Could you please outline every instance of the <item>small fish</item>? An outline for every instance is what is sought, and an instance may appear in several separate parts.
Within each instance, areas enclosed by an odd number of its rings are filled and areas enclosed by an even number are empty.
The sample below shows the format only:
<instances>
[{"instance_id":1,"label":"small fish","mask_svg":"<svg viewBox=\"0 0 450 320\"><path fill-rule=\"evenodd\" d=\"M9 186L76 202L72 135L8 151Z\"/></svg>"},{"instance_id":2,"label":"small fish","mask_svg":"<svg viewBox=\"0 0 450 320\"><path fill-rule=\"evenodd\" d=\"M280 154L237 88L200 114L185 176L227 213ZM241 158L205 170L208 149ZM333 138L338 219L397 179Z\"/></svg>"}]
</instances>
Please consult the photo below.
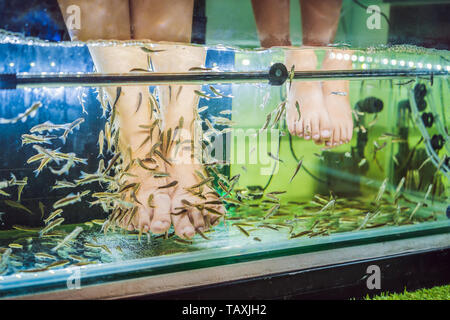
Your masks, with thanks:
<instances>
[{"instance_id":1,"label":"small fish","mask_svg":"<svg viewBox=\"0 0 450 320\"><path fill-rule=\"evenodd\" d=\"M81 123L82 123L86 120L83 118L78 118L68 125L64 132L60 137L64 144L66 140L69 133L73 132L74 127L75 128L79 129Z\"/></svg>"},{"instance_id":2,"label":"small fish","mask_svg":"<svg viewBox=\"0 0 450 320\"><path fill-rule=\"evenodd\" d=\"M408 219L410 221L412 220L415 214L420 208L423 204L422 202L419 202L411 213Z\"/></svg>"},{"instance_id":3,"label":"small fish","mask_svg":"<svg viewBox=\"0 0 450 320\"><path fill-rule=\"evenodd\" d=\"M107 144L107 152L112 152L112 144L111 127L109 121L106 121L105 126L105 130L104 132Z\"/></svg>"},{"instance_id":4,"label":"small fish","mask_svg":"<svg viewBox=\"0 0 450 320\"><path fill-rule=\"evenodd\" d=\"M178 181L173 181L168 184L163 186L158 187L158 189L164 189L173 187L177 185L178 183Z\"/></svg>"},{"instance_id":5,"label":"small fish","mask_svg":"<svg viewBox=\"0 0 450 320\"><path fill-rule=\"evenodd\" d=\"M245 236L249 237L250 235L244 228L238 225L236 225L236 226L240 232L244 234Z\"/></svg>"},{"instance_id":6,"label":"small fish","mask_svg":"<svg viewBox=\"0 0 450 320\"><path fill-rule=\"evenodd\" d=\"M269 113L266 118L266 120L263 126L260 130L260 132L261 132L267 129L270 123L272 115L273 114Z\"/></svg>"},{"instance_id":7,"label":"small fish","mask_svg":"<svg viewBox=\"0 0 450 320\"><path fill-rule=\"evenodd\" d=\"M105 245L99 245L91 243L84 243L85 248L86 247L93 248L97 248L102 249L107 252L107 253L112 254L111 250Z\"/></svg>"},{"instance_id":8,"label":"small fish","mask_svg":"<svg viewBox=\"0 0 450 320\"><path fill-rule=\"evenodd\" d=\"M194 90L194 92L195 94L208 100L211 99L218 98L216 97L210 96L203 92L198 90Z\"/></svg>"},{"instance_id":9,"label":"small fish","mask_svg":"<svg viewBox=\"0 0 450 320\"><path fill-rule=\"evenodd\" d=\"M341 96L346 96L347 94L347 92L337 91L333 91L329 94Z\"/></svg>"},{"instance_id":10,"label":"small fish","mask_svg":"<svg viewBox=\"0 0 450 320\"><path fill-rule=\"evenodd\" d=\"M45 131L52 132L53 130L57 130L66 129L70 125L68 124L53 124L52 122L48 121L47 121L43 123L35 126L30 129L31 134L32 133L36 132L40 133Z\"/></svg>"},{"instance_id":11,"label":"small fish","mask_svg":"<svg viewBox=\"0 0 450 320\"><path fill-rule=\"evenodd\" d=\"M64 198L61 199L57 201L53 204L53 208L57 209L57 208L71 204L75 203L76 202L81 201L81 198L86 195L90 193L90 190L86 190L81 193L82 194L78 193L76 195L72 194L70 194Z\"/></svg>"},{"instance_id":12,"label":"small fish","mask_svg":"<svg viewBox=\"0 0 450 320\"><path fill-rule=\"evenodd\" d=\"M358 164L358 167L362 167L367 161L364 157Z\"/></svg>"},{"instance_id":13,"label":"small fish","mask_svg":"<svg viewBox=\"0 0 450 320\"><path fill-rule=\"evenodd\" d=\"M208 106L203 106L205 107L198 108L197 112L200 113L208 109Z\"/></svg>"},{"instance_id":14,"label":"small fish","mask_svg":"<svg viewBox=\"0 0 450 320\"><path fill-rule=\"evenodd\" d=\"M189 71L209 71L213 70L212 68L198 67L192 67L187 70Z\"/></svg>"},{"instance_id":15,"label":"small fish","mask_svg":"<svg viewBox=\"0 0 450 320\"><path fill-rule=\"evenodd\" d=\"M423 202L425 202L427 199L433 187L433 184L430 184L428 187L426 194L425 194Z\"/></svg>"},{"instance_id":16,"label":"small fish","mask_svg":"<svg viewBox=\"0 0 450 320\"><path fill-rule=\"evenodd\" d=\"M39 252L33 255L35 256L35 257L39 259L45 259L56 260L58 259L54 256L44 252Z\"/></svg>"},{"instance_id":17,"label":"small fish","mask_svg":"<svg viewBox=\"0 0 450 320\"><path fill-rule=\"evenodd\" d=\"M58 226L66 219L62 218L58 218L58 219L52 221L41 230L40 233L41 236L47 233L51 230L57 226Z\"/></svg>"},{"instance_id":18,"label":"small fish","mask_svg":"<svg viewBox=\"0 0 450 320\"><path fill-rule=\"evenodd\" d=\"M273 206L268 210L268 211L266 215L265 215L263 219L267 219L276 213L280 207L280 206L281 205L277 204Z\"/></svg>"},{"instance_id":19,"label":"small fish","mask_svg":"<svg viewBox=\"0 0 450 320\"><path fill-rule=\"evenodd\" d=\"M99 152L98 157L103 156L104 137L104 133L102 129L99 134L98 141L99 148Z\"/></svg>"},{"instance_id":20,"label":"small fish","mask_svg":"<svg viewBox=\"0 0 450 320\"><path fill-rule=\"evenodd\" d=\"M194 189L202 186L214 180L214 178L213 177L210 177L206 178L200 182L186 189Z\"/></svg>"},{"instance_id":21,"label":"small fish","mask_svg":"<svg viewBox=\"0 0 450 320\"><path fill-rule=\"evenodd\" d=\"M72 260L79 261L83 261L87 259L76 255L68 255L70 259L71 258Z\"/></svg>"},{"instance_id":22,"label":"small fish","mask_svg":"<svg viewBox=\"0 0 450 320\"><path fill-rule=\"evenodd\" d=\"M93 223L99 225L103 225L105 221L105 219L95 219L90 221Z\"/></svg>"},{"instance_id":23,"label":"small fish","mask_svg":"<svg viewBox=\"0 0 450 320\"><path fill-rule=\"evenodd\" d=\"M63 266L71 262L68 260L60 260L55 262L54 262L47 266L47 269L50 269Z\"/></svg>"},{"instance_id":24,"label":"small fish","mask_svg":"<svg viewBox=\"0 0 450 320\"><path fill-rule=\"evenodd\" d=\"M50 141L53 139L59 138L56 136L46 136L36 135L24 134L21 136L22 140L22 145L30 144L35 143L49 144L53 143Z\"/></svg>"},{"instance_id":25,"label":"small fish","mask_svg":"<svg viewBox=\"0 0 450 320\"><path fill-rule=\"evenodd\" d=\"M139 92L138 103L135 113L137 113L139 110L142 103L142 94L143 93Z\"/></svg>"},{"instance_id":26,"label":"small fish","mask_svg":"<svg viewBox=\"0 0 450 320\"><path fill-rule=\"evenodd\" d=\"M306 230L308 231L303 231L301 232L290 236L291 239L300 237L306 235L310 233L312 233L312 231L310 230Z\"/></svg>"},{"instance_id":27,"label":"small fish","mask_svg":"<svg viewBox=\"0 0 450 320\"><path fill-rule=\"evenodd\" d=\"M229 95L225 95L221 93L216 89L212 86L209 86L209 89L217 96L228 98L233 98L233 96Z\"/></svg>"},{"instance_id":28,"label":"small fish","mask_svg":"<svg viewBox=\"0 0 450 320\"><path fill-rule=\"evenodd\" d=\"M20 202L21 200L21 195L23 191L23 190L27 183L28 177L26 177L21 181L25 182L18 185L18 200L16 201Z\"/></svg>"},{"instance_id":29,"label":"small fish","mask_svg":"<svg viewBox=\"0 0 450 320\"><path fill-rule=\"evenodd\" d=\"M24 111L26 112L21 113L15 117L11 119L0 118L0 124L10 124L18 122L20 120L24 123L28 117L28 116L33 117L35 116L38 110L38 109L42 107L42 103L40 102L36 102L29 108Z\"/></svg>"},{"instance_id":30,"label":"small fish","mask_svg":"<svg viewBox=\"0 0 450 320\"><path fill-rule=\"evenodd\" d=\"M280 159L276 156L274 155L270 152L266 153L268 154L268 156L275 160L283 163L284 161Z\"/></svg>"},{"instance_id":31,"label":"small fish","mask_svg":"<svg viewBox=\"0 0 450 320\"><path fill-rule=\"evenodd\" d=\"M6 204L11 207L23 210L29 213L29 214L33 214L34 213L23 205L17 202L10 200L4 200L5 204Z\"/></svg>"},{"instance_id":32,"label":"small fish","mask_svg":"<svg viewBox=\"0 0 450 320\"><path fill-rule=\"evenodd\" d=\"M23 249L23 245L15 243L10 243L8 246L11 248L19 249Z\"/></svg>"},{"instance_id":33,"label":"small fish","mask_svg":"<svg viewBox=\"0 0 450 320\"><path fill-rule=\"evenodd\" d=\"M58 209L56 210L51 213L50 214L44 221L45 224L48 224L49 220L50 221L61 214L63 211L62 209Z\"/></svg>"},{"instance_id":34,"label":"small fish","mask_svg":"<svg viewBox=\"0 0 450 320\"><path fill-rule=\"evenodd\" d=\"M55 181L55 185L51 188L54 190L54 189L67 188L73 188L77 186L76 184L65 180L61 180L63 181Z\"/></svg>"},{"instance_id":35,"label":"small fish","mask_svg":"<svg viewBox=\"0 0 450 320\"><path fill-rule=\"evenodd\" d=\"M375 199L375 203L378 203L381 199L385 191L387 185L388 179L386 178L382 183L378 191L378 193Z\"/></svg>"},{"instance_id":36,"label":"small fish","mask_svg":"<svg viewBox=\"0 0 450 320\"><path fill-rule=\"evenodd\" d=\"M194 242L180 238L174 238L173 240L176 242L183 244L191 244Z\"/></svg>"},{"instance_id":37,"label":"small fish","mask_svg":"<svg viewBox=\"0 0 450 320\"><path fill-rule=\"evenodd\" d=\"M146 53L154 53L163 52L167 50L159 49L150 49L146 47L140 47L140 49Z\"/></svg>"},{"instance_id":38,"label":"small fish","mask_svg":"<svg viewBox=\"0 0 450 320\"><path fill-rule=\"evenodd\" d=\"M210 238L209 238L200 230L198 229L200 228L196 228L196 232L204 239L206 240L210 240Z\"/></svg>"},{"instance_id":39,"label":"small fish","mask_svg":"<svg viewBox=\"0 0 450 320\"><path fill-rule=\"evenodd\" d=\"M298 114L298 118L297 120L298 122L301 118L301 116L300 107L298 101L296 101L295 106Z\"/></svg>"},{"instance_id":40,"label":"small fish","mask_svg":"<svg viewBox=\"0 0 450 320\"><path fill-rule=\"evenodd\" d=\"M400 192L403 186L405 181L405 177L403 177L400 181L395 191L394 198L395 199L397 199Z\"/></svg>"},{"instance_id":41,"label":"small fish","mask_svg":"<svg viewBox=\"0 0 450 320\"><path fill-rule=\"evenodd\" d=\"M289 90L291 89L292 83L295 73L295 65L293 65L292 64L291 69L289 73Z\"/></svg>"},{"instance_id":42,"label":"small fish","mask_svg":"<svg viewBox=\"0 0 450 320\"><path fill-rule=\"evenodd\" d=\"M419 172L426 164L432 160L432 157L431 156L427 158L421 165L418 169Z\"/></svg>"},{"instance_id":43,"label":"small fish","mask_svg":"<svg viewBox=\"0 0 450 320\"><path fill-rule=\"evenodd\" d=\"M303 159L299 159L301 160L299 161L293 175L290 180L290 184L294 178L297 174L301 167L303 162Z\"/></svg>"},{"instance_id":44,"label":"small fish","mask_svg":"<svg viewBox=\"0 0 450 320\"><path fill-rule=\"evenodd\" d=\"M331 207L335 207L334 206L336 202L333 198L332 200L331 200L326 204L322 208L318 213L324 212L325 211Z\"/></svg>"}]
</instances>

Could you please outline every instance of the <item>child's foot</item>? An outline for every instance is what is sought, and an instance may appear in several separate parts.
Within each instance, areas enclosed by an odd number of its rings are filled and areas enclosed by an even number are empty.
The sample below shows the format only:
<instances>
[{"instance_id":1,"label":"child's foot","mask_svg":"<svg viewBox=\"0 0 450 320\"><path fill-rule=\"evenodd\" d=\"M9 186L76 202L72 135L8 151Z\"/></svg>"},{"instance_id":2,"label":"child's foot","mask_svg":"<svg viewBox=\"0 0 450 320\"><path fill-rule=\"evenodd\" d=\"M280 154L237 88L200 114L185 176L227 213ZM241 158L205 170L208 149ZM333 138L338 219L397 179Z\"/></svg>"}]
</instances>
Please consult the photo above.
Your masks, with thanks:
<instances>
[{"instance_id":1,"label":"child's foot","mask_svg":"<svg viewBox=\"0 0 450 320\"><path fill-rule=\"evenodd\" d=\"M332 81L323 81L323 96L326 108L330 117L332 126L332 136L330 140L326 142L326 147L334 147L351 141L353 133L353 124L351 108L349 98L349 80L332 80ZM327 54L323 62L323 70L348 70L352 68L352 64L350 59L341 59L331 58L330 51ZM333 57L336 57L338 52L342 58L344 55L342 50L333 50ZM346 55L350 55L348 51L345 51Z\"/></svg>"},{"instance_id":2,"label":"child's foot","mask_svg":"<svg viewBox=\"0 0 450 320\"><path fill-rule=\"evenodd\" d=\"M318 144L331 138L331 122L326 108L324 102L321 82L317 81L295 81L297 82L287 83L288 88L287 111L286 117L288 128L291 134L302 137L306 140L312 139ZM313 49L292 49L286 51L286 66L290 72L293 65L296 71L307 71L316 69L317 59Z\"/></svg>"}]
</instances>

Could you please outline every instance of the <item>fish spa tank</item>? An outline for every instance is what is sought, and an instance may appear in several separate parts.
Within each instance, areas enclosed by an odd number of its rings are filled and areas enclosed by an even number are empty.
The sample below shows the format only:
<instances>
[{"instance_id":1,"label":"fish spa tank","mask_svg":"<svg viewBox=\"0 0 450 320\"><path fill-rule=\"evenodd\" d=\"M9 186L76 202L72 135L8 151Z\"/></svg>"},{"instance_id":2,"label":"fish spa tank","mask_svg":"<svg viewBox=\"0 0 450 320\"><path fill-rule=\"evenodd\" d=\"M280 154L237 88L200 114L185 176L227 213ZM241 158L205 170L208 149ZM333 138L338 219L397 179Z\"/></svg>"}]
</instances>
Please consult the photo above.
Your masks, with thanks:
<instances>
[{"instance_id":1,"label":"fish spa tank","mask_svg":"<svg viewBox=\"0 0 450 320\"><path fill-rule=\"evenodd\" d=\"M165 52L145 41L69 41L66 34L40 6L21 18L36 23L51 21L33 31L15 29L13 22L3 22L0 34L0 146L0 298L115 298L146 297L271 298L332 296L347 287L355 297L391 289L448 281L448 249L450 241L448 110L450 100L449 83L450 60L448 27L440 30L447 34L436 42L413 42L408 39L395 1L377 2L385 15L382 31L359 30L366 18L365 10L354 2L345 2L334 46L314 48L318 63L312 71L298 71L285 64L287 48L259 49L249 2L240 9L248 17L236 25L237 31L222 32L227 24L220 10L238 10L237 1L230 1L226 9L223 1L206 1L206 44L192 44L206 49L206 62L183 73L154 72L152 61ZM197 173L198 183L186 189L197 201L184 200L171 216L187 218L191 209L203 210L206 224L190 238L181 238L172 225L166 233L157 234L129 225L141 206L163 206L151 197L142 201L139 183L133 183L133 164L164 180L157 189L175 189L180 182L152 166L156 159L172 165L168 149L172 146L191 150L201 161ZM348 81L349 91L332 91L329 95L350 100L354 131L350 142L329 149L291 133L288 122L289 87L314 82ZM157 140L148 145L148 159L133 159L130 149L119 148L122 125L118 124L117 104L122 96L137 86L146 87L149 101L136 94L136 104L128 106L131 114L150 106L151 125L140 125L140 131L161 130ZM148 67L119 74L96 72L89 50L97 48L133 48L148 59ZM174 131L165 130L158 121L164 116L164 92L177 99L183 85L198 85L194 122L188 123L180 116ZM369 265L381 268L381 289L368 287ZM323 58L349 63L346 70L324 70ZM195 139L181 140L178 130L195 126ZM298 44L299 34L292 33L293 42ZM214 200L201 194L207 188ZM298 3L291 2L291 11L298 10ZM448 11L448 2L436 3ZM47 30L53 37L35 31ZM247 31L236 37L239 28ZM420 1L411 1L420 9Z\"/></svg>"}]
</instances>

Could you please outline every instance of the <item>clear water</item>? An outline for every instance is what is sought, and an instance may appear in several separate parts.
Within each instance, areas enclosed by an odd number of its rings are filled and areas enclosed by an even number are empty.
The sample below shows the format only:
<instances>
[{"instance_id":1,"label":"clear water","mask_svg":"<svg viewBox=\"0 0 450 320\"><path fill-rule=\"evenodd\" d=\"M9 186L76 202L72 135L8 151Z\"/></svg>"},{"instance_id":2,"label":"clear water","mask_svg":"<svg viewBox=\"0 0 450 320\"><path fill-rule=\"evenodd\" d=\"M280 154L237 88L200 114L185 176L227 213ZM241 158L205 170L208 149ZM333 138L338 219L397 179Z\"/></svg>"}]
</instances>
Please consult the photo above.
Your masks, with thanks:
<instances>
[{"instance_id":1,"label":"clear water","mask_svg":"<svg viewBox=\"0 0 450 320\"><path fill-rule=\"evenodd\" d=\"M201 116L212 121L224 110L232 110L233 131L227 134L226 144L216 150L226 150L227 164L216 168L227 180L239 173L240 177L232 193L232 199L241 201L239 205L227 204L227 219L205 234L209 241L197 234L190 243L182 243L171 232L166 236L149 236L121 230L102 232L101 225L110 213L97 206L89 206L90 197L63 208L64 223L42 237L38 235L55 202L68 194L84 191L102 192L105 186L97 183L63 189L51 190L56 180L74 181L83 172L94 173L98 167L98 134L104 127L107 117L103 117L97 88L37 88L0 91L0 118L12 119L38 101L44 106L24 121L0 125L0 143L4 147L1 156L0 181L11 181L11 173L19 180L27 179L19 202L33 213L9 206L5 200L17 201L19 184L1 188L8 194L0 196L0 297L67 288L66 279L81 267L83 284L93 284L151 274L168 273L176 271L352 245L449 231L448 194L448 162L444 162L450 146L447 133L449 90L449 80L446 75L429 79L351 80L350 97L352 108L372 96L382 102L383 110L377 113L359 113L352 142L331 150L324 150L310 142L290 136L282 120L266 137L270 149L262 149L262 143L252 138L264 124L268 113L273 111L285 97L286 88L259 84L223 84L214 87L234 98L200 99L199 107L210 106ZM0 72L59 73L93 72L93 65L85 43L52 44L1 32L0 37ZM354 49L351 55L339 57L353 60L353 69L419 68L435 70L449 70L449 52L406 46ZM40 162L26 163L36 153L30 144L22 146L20 137L33 127L48 120L54 123L69 123L82 117L85 121L69 135L65 144L60 139L45 147L74 153L88 162L71 167L69 175L55 175L48 168L58 169L65 163L48 165L36 176L34 172ZM283 61L283 50L246 50L217 46L209 47L205 66L223 71L264 71L273 63ZM420 84L426 89L424 111L416 112L414 91ZM75 239L56 251L51 250L78 226L84 229ZM435 123L428 129L419 120L423 112L433 113ZM89 45L116 46L143 46L136 42L98 42ZM431 142L433 135L441 135L445 142L440 149L432 149ZM304 163L294 179L290 181L301 157ZM269 151L278 156L282 163L266 156ZM397 193L396 188L404 176L405 186ZM320 61L326 50L316 50ZM104 164L114 155L105 153ZM206 83L202 90L212 95ZM226 128L215 123L217 131ZM277 205L278 209L268 216L271 209ZM243 131L247 139L239 141ZM283 191L273 197L269 193Z\"/></svg>"}]
</instances>

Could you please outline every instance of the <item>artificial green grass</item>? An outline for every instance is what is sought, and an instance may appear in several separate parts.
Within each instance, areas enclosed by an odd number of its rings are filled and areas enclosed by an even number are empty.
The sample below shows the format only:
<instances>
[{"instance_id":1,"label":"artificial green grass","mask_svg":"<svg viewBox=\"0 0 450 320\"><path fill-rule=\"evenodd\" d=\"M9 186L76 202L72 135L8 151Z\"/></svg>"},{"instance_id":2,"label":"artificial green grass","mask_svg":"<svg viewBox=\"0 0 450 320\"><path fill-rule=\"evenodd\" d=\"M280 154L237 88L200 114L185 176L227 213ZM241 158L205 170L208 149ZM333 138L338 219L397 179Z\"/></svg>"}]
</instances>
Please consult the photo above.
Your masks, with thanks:
<instances>
[{"instance_id":1,"label":"artificial green grass","mask_svg":"<svg viewBox=\"0 0 450 320\"><path fill-rule=\"evenodd\" d=\"M443 286L439 286L428 289L422 289L412 292L407 292L406 289L403 293L399 294L395 293L389 294L391 293L382 293L381 295L375 296L371 298L367 296L364 300L450 300L450 285Z\"/></svg>"}]
</instances>

